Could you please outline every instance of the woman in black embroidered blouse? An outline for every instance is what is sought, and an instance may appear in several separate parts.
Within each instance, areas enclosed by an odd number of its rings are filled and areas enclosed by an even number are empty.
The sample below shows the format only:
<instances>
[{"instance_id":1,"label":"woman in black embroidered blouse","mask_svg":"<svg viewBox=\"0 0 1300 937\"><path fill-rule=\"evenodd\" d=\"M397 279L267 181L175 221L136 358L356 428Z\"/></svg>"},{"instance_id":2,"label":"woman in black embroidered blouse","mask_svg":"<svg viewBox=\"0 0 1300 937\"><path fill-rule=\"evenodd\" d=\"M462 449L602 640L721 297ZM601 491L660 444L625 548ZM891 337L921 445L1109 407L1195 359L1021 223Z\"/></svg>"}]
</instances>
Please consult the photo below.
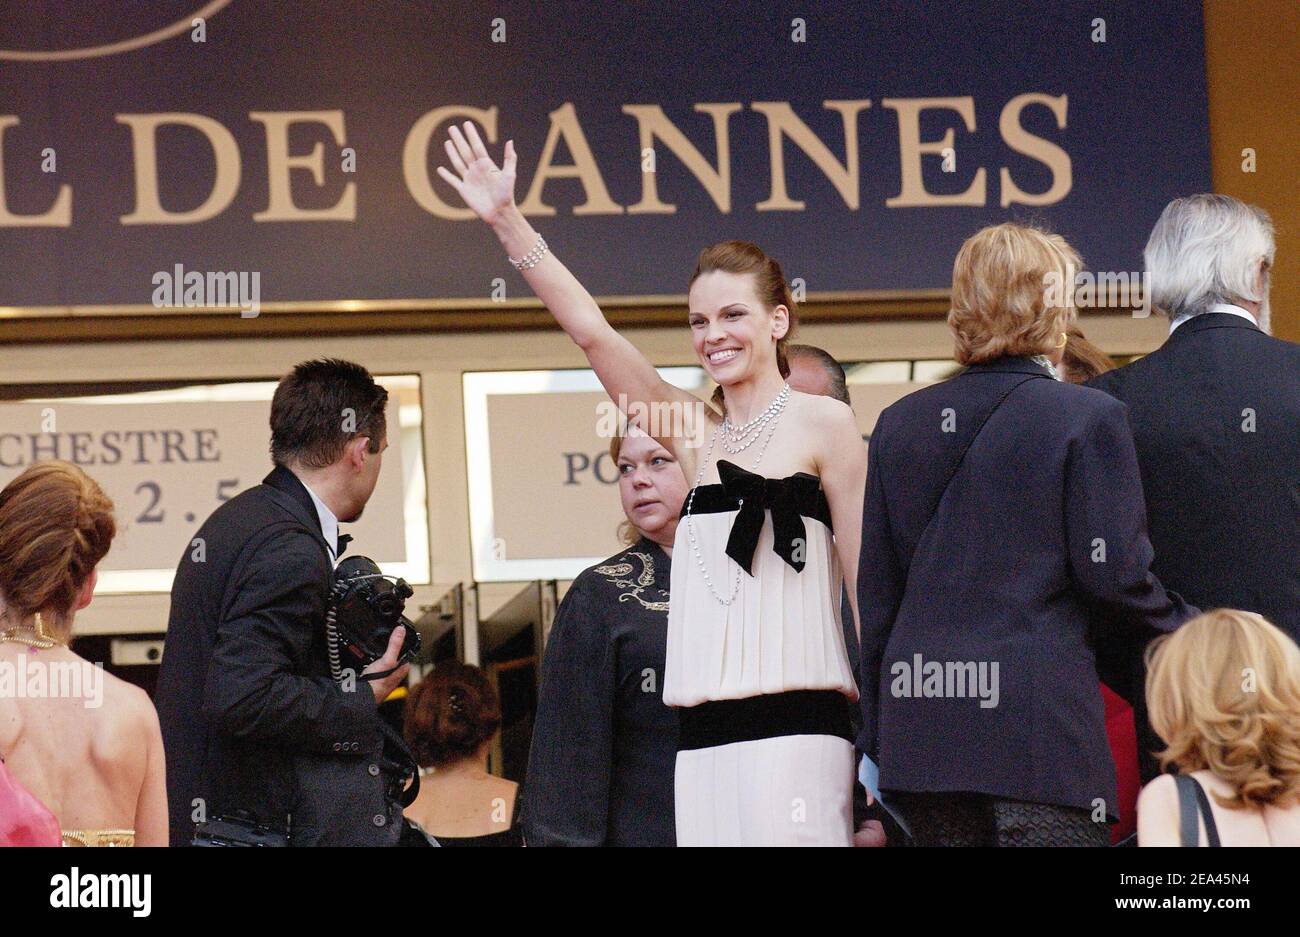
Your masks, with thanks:
<instances>
[{"instance_id":1,"label":"woman in black embroidered blouse","mask_svg":"<svg viewBox=\"0 0 1300 937\"><path fill-rule=\"evenodd\" d=\"M677 741L677 715L662 700L672 544L687 485L677 461L663 446L633 428L627 438L614 438L610 451L619 468L619 488L627 520L620 528L628 548L580 574L564 597L545 646L541 687L528 768L522 823L526 845L613 845L674 846L675 842L673 775Z\"/></svg>"}]
</instances>

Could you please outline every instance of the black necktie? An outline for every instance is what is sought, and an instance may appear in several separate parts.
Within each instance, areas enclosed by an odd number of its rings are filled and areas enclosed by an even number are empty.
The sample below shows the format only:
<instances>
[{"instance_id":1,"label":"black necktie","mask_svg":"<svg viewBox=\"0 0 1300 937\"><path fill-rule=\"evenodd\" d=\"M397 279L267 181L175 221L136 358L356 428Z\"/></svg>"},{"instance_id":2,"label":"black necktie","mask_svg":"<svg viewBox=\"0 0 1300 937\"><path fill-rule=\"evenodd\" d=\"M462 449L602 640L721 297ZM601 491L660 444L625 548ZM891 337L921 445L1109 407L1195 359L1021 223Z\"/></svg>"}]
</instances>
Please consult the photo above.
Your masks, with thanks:
<instances>
[{"instance_id":1,"label":"black necktie","mask_svg":"<svg viewBox=\"0 0 1300 937\"><path fill-rule=\"evenodd\" d=\"M348 544L353 540L352 536L348 534L340 534L337 539L336 560L342 556L346 549Z\"/></svg>"}]
</instances>

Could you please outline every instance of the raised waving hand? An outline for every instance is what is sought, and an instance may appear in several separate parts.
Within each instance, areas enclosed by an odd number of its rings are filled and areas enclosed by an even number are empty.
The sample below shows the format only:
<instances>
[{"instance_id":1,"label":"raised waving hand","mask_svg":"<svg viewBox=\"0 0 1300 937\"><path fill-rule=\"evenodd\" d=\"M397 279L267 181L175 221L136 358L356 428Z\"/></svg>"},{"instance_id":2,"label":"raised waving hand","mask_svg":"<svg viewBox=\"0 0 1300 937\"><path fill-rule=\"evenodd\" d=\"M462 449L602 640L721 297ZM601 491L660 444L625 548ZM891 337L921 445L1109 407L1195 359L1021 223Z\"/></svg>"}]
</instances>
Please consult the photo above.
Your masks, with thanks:
<instances>
[{"instance_id":1,"label":"raised waving hand","mask_svg":"<svg viewBox=\"0 0 1300 937\"><path fill-rule=\"evenodd\" d=\"M505 144L502 166L498 167L487 151L473 123L465 122L461 127L451 126L445 149L455 171L440 166L437 173L457 191L470 209L494 230L510 258L530 261L520 272L562 328L583 351L609 396L627 412L644 413L646 409L633 406L675 403L684 406L698 405L698 398L663 381L649 361L637 349L610 326L593 297L543 243L515 204L516 155L512 140ZM663 436L664 425L641 425L643 430L653 435L680 459L693 448L683 437Z\"/></svg>"},{"instance_id":2,"label":"raised waving hand","mask_svg":"<svg viewBox=\"0 0 1300 937\"><path fill-rule=\"evenodd\" d=\"M465 122L465 135L453 124L444 146L455 172L440 166L436 169L440 176L454 188L473 212L482 220L490 225L508 209L514 207L514 189L517 161L512 139L506 143L502 165L499 169L489 155L472 123Z\"/></svg>"}]
</instances>

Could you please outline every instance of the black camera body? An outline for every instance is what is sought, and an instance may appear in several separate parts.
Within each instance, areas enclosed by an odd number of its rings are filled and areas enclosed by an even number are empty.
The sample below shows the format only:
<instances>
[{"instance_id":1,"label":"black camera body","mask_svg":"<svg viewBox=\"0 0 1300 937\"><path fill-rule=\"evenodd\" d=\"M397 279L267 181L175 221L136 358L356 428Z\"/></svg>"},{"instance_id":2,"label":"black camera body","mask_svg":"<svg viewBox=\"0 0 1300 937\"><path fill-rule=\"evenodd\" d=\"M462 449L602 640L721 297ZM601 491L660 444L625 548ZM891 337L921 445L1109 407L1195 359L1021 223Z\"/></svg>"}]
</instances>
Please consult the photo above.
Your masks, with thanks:
<instances>
[{"instance_id":1,"label":"black camera body","mask_svg":"<svg viewBox=\"0 0 1300 937\"><path fill-rule=\"evenodd\" d=\"M285 847L289 845L288 833L259 823L241 814L225 817L215 817L197 825L191 845L198 847Z\"/></svg>"},{"instance_id":2,"label":"black camera body","mask_svg":"<svg viewBox=\"0 0 1300 937\"><path fill-rule=\"evenodd\" d=\"M391 635L397 626L406 625L406 632L399 664L415 660L421 645L419 633L403 614L405 602L414 592L404 579L384 575L374 561L365 556L352 556L343 560L337 567L326 620L328 651L332 678L340 682L348 668L357 674L384 655Z\"/></svg>"}]
</instances>

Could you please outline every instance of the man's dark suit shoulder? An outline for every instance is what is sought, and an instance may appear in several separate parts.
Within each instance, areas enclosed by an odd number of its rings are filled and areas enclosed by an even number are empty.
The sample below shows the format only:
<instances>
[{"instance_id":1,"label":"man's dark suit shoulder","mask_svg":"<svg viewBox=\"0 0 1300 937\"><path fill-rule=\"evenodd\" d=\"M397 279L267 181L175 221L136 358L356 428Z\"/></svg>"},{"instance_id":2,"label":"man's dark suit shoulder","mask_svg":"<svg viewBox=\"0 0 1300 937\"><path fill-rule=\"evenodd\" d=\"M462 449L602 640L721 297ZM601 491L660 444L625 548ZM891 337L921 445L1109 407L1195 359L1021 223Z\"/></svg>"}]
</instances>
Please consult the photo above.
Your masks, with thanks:
<instances>
[{"instance_id":1,"label":"man's dark suit shoulder","mask_svg":"<svg viewBox=\"0 0 1300 937\"><path fill-rule=\"evenodd\" d=\"M1239 348L1249 349L1252 359L1245 379L1268 381L1280 380L1293 382L1300 379L1300 345L1268 334L1245 323L1242 327L1230 322L1226 327L1217 327L1206 330L1214 332L1211 340L1223 343L1233 343ZM1173 343L1174 334L1165 339L1160 347L1130 363L1090 379L1085 386L1098 389L1117 398L1127 400L1130 391L1153 383L1167 381L1172 370L1175 376L1189 373L1178 365L1178 358L1193 354L1194 343L1187 342Z\"/></svg>"},{"instance_id":2,"label":"man's dark suit shoulder","mask_svg":"<svg viewBox=\"0 0 1300 937\"><path fill-rule=\"evenodd\" d=\"M266 484L259 484L243 491L221 505L208 517L195 536L212 545L245 548L255 545L260 549L274 546L276 555L285 550L292 554L293 559L306 562L314 573L326 578L330 576L331 565L322 539L298 516L289 511Z\"/></svg>"},{"instance_id":3,"label":"man's dark suit shoulder","mask_svg":"<svg viewBox=\"0 0 1300 937\"><path fill-rule=\"evenodd\" d=\"M1151 568L1163 583L1202 608L1229 607L1258 612L1293 635L1300 635L1300 581L1294 561L1300 517L1295 485L1300 473L1300 345L1269 336L1244 318L1230 313L1205 313L1179 326L1160 348L1126 366L1096 377L1089 384L1124 401L1129 407L1155 559Z\"/></svg>"}]
</instances>

